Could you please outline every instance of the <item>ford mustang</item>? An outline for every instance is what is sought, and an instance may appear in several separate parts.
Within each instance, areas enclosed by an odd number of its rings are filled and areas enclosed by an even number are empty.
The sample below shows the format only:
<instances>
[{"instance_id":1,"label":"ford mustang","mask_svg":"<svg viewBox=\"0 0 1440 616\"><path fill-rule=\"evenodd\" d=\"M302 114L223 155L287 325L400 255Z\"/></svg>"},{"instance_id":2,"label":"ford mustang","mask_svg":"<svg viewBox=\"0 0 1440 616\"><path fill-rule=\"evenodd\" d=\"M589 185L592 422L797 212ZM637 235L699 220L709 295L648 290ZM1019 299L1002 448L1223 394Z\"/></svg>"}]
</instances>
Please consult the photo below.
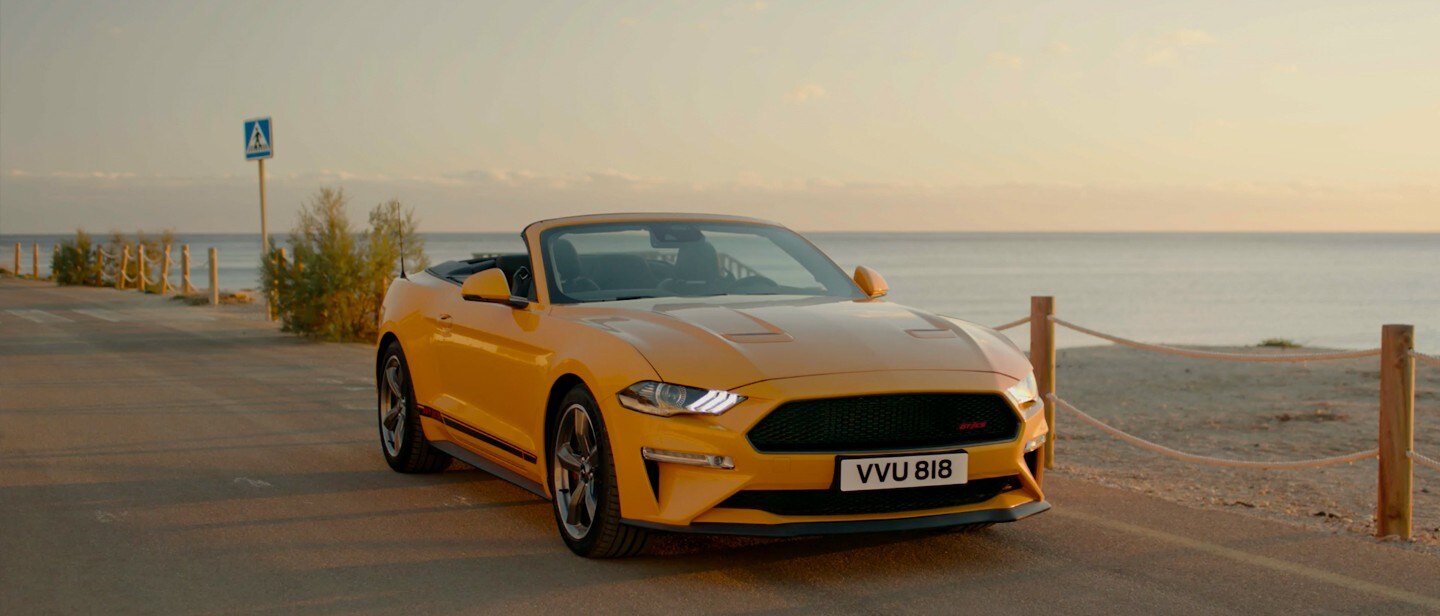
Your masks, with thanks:
<instances>
[{"instance_id":1,"label":"ford mustang","mask_svg":"<svg viewBox=\"0 0 1440 616\"><path fill-rule=\"evenodd\" d=\"M1048 434L1029 361L1008 339L983 326L883 301L888 286L877 272L861 266L850 277L805 238L775 223L730 216L682 214L616 214L540 221L522 231L526 252L446 262L394 281L383 302L376 360L379 438L388 466L402 473L439 472L456 458L550 499L559 536L578 555L601 558L636 555L655 531L782 536L922 529L972 530L1046 511L1038 451Z\"/></svg>"}]
</instances>

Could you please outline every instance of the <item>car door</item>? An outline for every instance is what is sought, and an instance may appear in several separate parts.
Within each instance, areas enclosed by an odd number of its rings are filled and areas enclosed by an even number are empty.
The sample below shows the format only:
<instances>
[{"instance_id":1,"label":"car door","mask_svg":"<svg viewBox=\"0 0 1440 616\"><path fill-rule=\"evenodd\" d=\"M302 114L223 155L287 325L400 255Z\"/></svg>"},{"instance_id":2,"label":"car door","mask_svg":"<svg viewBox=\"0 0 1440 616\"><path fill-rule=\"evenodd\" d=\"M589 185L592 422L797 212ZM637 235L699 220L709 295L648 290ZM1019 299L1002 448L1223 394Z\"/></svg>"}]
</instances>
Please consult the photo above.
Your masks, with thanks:
<instances>
[{"instance_id":1,"label":"car door","mask_svg":"<svg viewBox=\"0 0 1440 616\"><path fill-rule=\"evenodd\" d=\"M552 352L534 344L533 335L544 315L534 310L514 308L505 304L463 300L458 289L441 304L437 319L440 325L439 343L442 379L445 388L456 404L446 414L451 433L495 460L522 469L531 466L543 452L542 435L533 434L533 416L544 412L543 402L547 391L544 379Z\"/></svg>"}]
</instances>

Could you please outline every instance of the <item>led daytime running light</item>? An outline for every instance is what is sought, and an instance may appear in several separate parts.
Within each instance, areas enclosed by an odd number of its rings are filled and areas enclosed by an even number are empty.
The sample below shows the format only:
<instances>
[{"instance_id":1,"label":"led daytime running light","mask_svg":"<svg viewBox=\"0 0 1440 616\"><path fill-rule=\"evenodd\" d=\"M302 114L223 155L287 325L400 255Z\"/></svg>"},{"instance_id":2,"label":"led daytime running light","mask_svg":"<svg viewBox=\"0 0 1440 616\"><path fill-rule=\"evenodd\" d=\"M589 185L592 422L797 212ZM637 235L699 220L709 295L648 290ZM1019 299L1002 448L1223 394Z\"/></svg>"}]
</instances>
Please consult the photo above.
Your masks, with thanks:
<instances>
[{"instance_id":1,"label":"led daytime running light","mask_svg":"<svg viewBox=\"0 0 1440 616\"><path fill-rule=\"evenodd\" d=\"M642 447L642 456L645 460L721 469L734 469L734 463L732 457L717 455L664 450Z\"/></svg>"},{"instance_id":2,"label":"led daytime running light","mask_svg":"<svg viewBox=\"0 0 1440 616\"><path fill-rule=\"evenodd\" d=\"M671 416L679 414L697 414L718 415L728 410L747 398L729 391L693 388L675 384L651 381L641 381L616 394L622 406L635 411L660 416Z\"/></svg>"}]
</instances>

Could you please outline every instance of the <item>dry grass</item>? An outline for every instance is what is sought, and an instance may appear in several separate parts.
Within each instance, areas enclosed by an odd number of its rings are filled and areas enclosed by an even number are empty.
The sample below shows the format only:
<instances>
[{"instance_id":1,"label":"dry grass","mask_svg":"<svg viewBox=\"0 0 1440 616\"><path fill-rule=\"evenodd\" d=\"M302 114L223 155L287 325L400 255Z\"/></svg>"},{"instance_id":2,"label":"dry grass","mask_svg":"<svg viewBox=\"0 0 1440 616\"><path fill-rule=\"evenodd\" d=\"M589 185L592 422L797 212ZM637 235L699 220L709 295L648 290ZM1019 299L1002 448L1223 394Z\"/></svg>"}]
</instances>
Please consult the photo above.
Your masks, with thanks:
<instances>
[{"instance_id":1,"label":"dry grass","mask_svg":"<svg viewBox=\"0 0 1440 616\"><path fill-rule=\"evenodd\" d=\"M219 295L220 304L224 305L239 304L253 304L257 300L251 291L221 291ZM191 293L193 294L175 295L170 299L194 306L209 305L210 297L208 293Z\"/></svg>"},{"instance_id":2,"label":"dry grass","mask_svg":"<svg viewBox=\"0 0 1440 616\"><path fill-rule=\"evenodd\" d=\"M1301 348L1303 345L1288 338L1268 338L1261 341L1257 346L1262 347L1279 348L1284 349Z\"/></svg>"}]
</instances>

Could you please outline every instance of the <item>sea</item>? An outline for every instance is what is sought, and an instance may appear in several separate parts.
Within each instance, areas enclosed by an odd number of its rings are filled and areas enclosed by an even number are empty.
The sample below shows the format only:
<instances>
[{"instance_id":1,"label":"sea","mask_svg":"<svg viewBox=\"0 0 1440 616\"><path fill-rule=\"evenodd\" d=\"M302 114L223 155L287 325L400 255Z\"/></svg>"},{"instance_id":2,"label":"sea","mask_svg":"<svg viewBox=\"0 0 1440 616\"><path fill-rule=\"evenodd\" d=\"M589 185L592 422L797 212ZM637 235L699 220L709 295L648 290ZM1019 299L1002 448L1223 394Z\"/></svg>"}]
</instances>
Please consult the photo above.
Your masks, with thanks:
<instances>
[{"instance_id":1,"label":"sea","mask_svg":"<svg viewBox=\"0 0 1440 616\"><path fill-rule=\"evenodd\" d=\"M1057 316L1072 322L1131 339L1168 344L1231 346L1253 345L1270 338L1286 338L1307 347L1363 349L1378 347L1382 323L1414 324L1417 350L1440 354L1440 234L1198 233L980 233L918 232L852 233L817 232L804 234L848 271L861 264L879 271L889 283L891 301L992 326L1027 316L1031 295L1055 296ZM260 242L259 234L178 234L175 241L191 245L193 282L205 286L207 248L218 247L220 286L229 290L256 287ZM474 253L523 251L518 233L423 233L426 253L432 262L468 258ZM29 272L31 244L40 244L42 275L47 273L51 246L70 235L0 235L0 266L12 267L14 243L23 244L22 271ZM1063 330L1057 340L1063 348L1104 342ZM1026 327L1007 332L1022 346L1028 344ZM172 253L178 270L179 248Z\"/></svg>"}]
</instances>

